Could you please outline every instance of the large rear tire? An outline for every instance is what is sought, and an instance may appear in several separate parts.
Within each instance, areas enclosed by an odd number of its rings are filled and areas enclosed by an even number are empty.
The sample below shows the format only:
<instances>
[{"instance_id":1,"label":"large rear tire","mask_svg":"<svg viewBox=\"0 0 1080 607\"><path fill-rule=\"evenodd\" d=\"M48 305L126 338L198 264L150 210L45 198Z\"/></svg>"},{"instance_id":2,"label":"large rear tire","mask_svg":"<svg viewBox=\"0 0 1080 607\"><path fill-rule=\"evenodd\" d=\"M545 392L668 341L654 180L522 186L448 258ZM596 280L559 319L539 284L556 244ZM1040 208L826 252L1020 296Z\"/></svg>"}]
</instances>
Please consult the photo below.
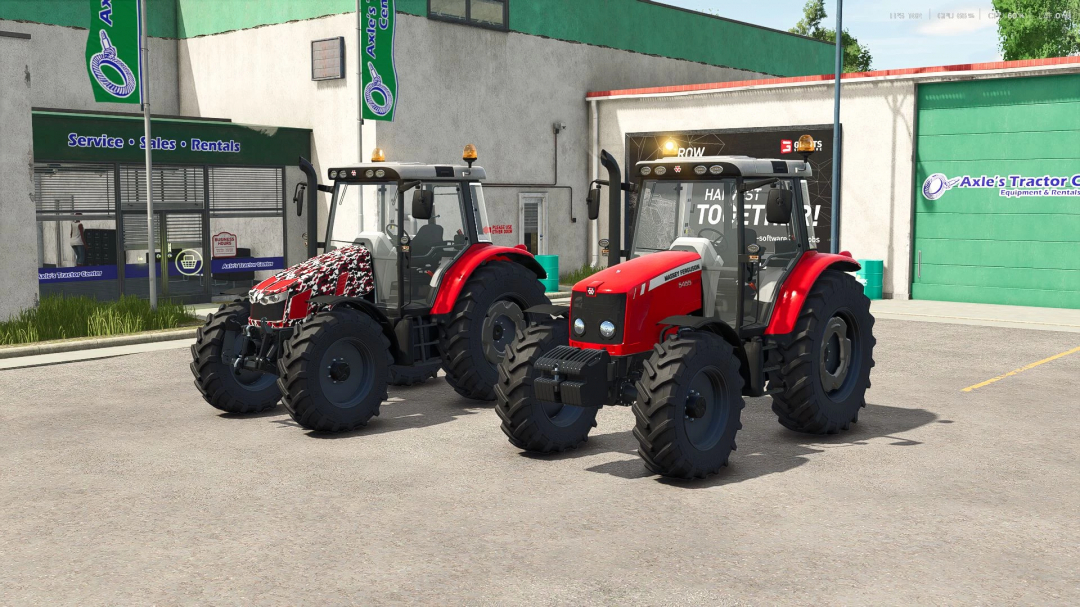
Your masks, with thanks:
<instances>
[{"instance_id":1,"label":"large rear tire","mask_svg":"<svg viewBox=\"0 0 1080 607\"><path fill-rule=\"evenodd\" d=\"M633 432L639 443L639 454L650 471L661 475L679 478L704 478L728 464L730 453L736 448L735 437L741 426L740 416L744 405L739 361L731 345L712 333L695 333L684 337L671 338L656 346L651 356L643 363L643 375L637 384L638 398L633 407L637 423Z\"/></svg>"},{"instance_id":2,"label":"large rear tire","mask_svg":"<svg viewBox=\"0 0 1080 607\"><path fill-rule=\"evenodd\" d=\"M779 366L779 370L770 375L770 387L779 386L781 391L773 396L773 409L783 426L794 431L816 434L832 434L848 429L850 424L857 422L860 409L866 406L865 393L870 385L869 375L874 364L873 351L876 341L872 333L874 319L870 312L870 302L859 283L849 274L835 270L825 270L810 290L792 334L770 356L772 366Z\"/></svg>"},{"instance_id":3,"label":"large rear tire","mask_svg":"<svg viewBox=\"0 0 1080 607\"><path fill-rule=\"evenodd\" d=\"M387 386L392 359L389 342L378 323L365 313L347 308L334 308L319 313L299 326L289 341L279 362L280 377L278 381L284 405L294 420L303 427L315 431L336 432L349 431L366 425L372 416L378 415L380 405L387 397Z\"/></svg>"},{"instance_id":4,"label":"large rear tire","mask_svg":"<svg viewBox=\"0 0 1080 607\"><path fill-rule=\"evenodd\" d=\"M501 428L513 445L524 450L541 453L558 452L577 447L586 441L589 433L596 424L595 418L599 409L543 402L534 398L533 381L538 375L533 363L544 353L557 346L568 344L568 320L558 320L553 323L533 325L518 333L506 351L505 358L499 366L499 380L494 389L497 396L496 411L502 421Z\"/></svg>"},{"instance_id":5,"label":"large rear tire","mask_svg":"<svg viewBox=\"0 0 1080 607\"><path fill-rule=\"evenodd\" d=\"M209 316L205 325L198 329L195 343L191 347L192 360L190 367L195 379L195 384L207 402L215 408L229 413L244 414L260 412L276 406L281 397L274 375L252 371L235 372L231 364L241 352L237 351L241 328L247 325L250 314L250 304L244 300L220 306L219 310Z\"/></svg>"},{"instance_id":6,"label":"large rear tire","mask_svg":"<svg viewBox=\"0 0 1080 607\"><path fill-rule=\"evenodd\" d=\"M533 272L521 265L510 262L492 262L476 269L463 288L450 314L440 325L440 347L447 382L461 395L473 399L490 401L495 399L494 387L499 378L497 367L502 360L506 348L514 338L517 331L524 329L526 325L524 310L532 306L550 303L541 284Z\"/></svg>"}]
</instances>

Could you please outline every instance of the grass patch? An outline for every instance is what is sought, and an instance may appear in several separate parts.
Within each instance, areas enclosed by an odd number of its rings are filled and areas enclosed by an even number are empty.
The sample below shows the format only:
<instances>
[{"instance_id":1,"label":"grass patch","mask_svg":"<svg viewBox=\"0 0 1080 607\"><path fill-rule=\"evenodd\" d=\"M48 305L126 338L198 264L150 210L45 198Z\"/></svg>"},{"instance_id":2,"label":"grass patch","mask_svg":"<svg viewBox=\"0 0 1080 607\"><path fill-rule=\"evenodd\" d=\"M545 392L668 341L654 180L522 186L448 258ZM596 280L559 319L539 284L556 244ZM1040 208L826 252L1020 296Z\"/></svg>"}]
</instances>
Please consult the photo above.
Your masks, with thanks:
<instances>
[{"instance_id":1,"label":"grass patch","mask_svg":"<svg viewBox=\"0 0 1080 607\"><path fill-rule=\"evenodd\" d=\"M605 267L586 264L579 268L560 275L560 284L568 285L572 285L606 268Z\"/></svg>"},{"instance_id":2,"label":"grass patch","mask_svg":"<svg viewBox=\"0 0 1080 607\"><path fill-rule=\"evenodd\" d=\"M151 310L148 301L134 296L124 296L114 301L100 301L84 296L74 296L51 295L42 298L37 306L23 311L8 321L0 322L0 345L20 344L51 340L85 337L99 337L175 328L192 324L195 320L190 310L179 304L164 300L160 301L156 310Z\"/></svg>"}]
</instances>

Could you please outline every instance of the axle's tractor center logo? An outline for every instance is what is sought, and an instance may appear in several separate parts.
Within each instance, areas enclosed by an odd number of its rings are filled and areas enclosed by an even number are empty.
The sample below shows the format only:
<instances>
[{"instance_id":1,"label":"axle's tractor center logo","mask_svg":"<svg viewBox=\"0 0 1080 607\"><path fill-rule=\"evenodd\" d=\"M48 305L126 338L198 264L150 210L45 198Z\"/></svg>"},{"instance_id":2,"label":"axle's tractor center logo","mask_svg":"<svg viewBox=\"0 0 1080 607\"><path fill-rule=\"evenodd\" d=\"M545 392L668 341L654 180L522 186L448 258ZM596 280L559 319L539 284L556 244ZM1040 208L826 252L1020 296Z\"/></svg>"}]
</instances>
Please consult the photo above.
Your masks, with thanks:
<instances>
[{"instance_id":1,"label":"axle's tractor center logo","mask_svg":"<svg viewBox=\"0 0 1080 607\"><path fill-rule=\"evenodd\" d=\"M947 190L951 189L962 180L961 176L949 180L943 173L934 173L927 177L923 184L922 191L925 198L932 201L940 199Z\"/></svg>"},{"instance_id":2,"label":"axle's tractor center logo","mask_svg":"<svg viewBox=\"0 0 1080 607\"><path fill-rule=\"evenodd\" d=\"M394 97L390 89L384 83L381 77L372 63L368 61L368 68L373 80L367 84L364 89L365 101L369 109L378 116L386 116L393 109ZM375 100L375 94L378 94L382 99L381 103Z\"/></svg>"},{"instance_id":3,"label":"axle's tractor center logo","mask_svg":"<svg viewBox=\"0 0 1080 607\"><path fill-rule=\"evenodd\" d=\"M101 51L93 55L90 60L90 68L93 76L100 86L112 95L121 98L127 98L134 92L137 84L136 76L126 63L117 56L117 51L105 30L100 30ZM103 67L110 67L120 78L120 82L116 83L104 72Z\"/></svg>"}]
</instances>

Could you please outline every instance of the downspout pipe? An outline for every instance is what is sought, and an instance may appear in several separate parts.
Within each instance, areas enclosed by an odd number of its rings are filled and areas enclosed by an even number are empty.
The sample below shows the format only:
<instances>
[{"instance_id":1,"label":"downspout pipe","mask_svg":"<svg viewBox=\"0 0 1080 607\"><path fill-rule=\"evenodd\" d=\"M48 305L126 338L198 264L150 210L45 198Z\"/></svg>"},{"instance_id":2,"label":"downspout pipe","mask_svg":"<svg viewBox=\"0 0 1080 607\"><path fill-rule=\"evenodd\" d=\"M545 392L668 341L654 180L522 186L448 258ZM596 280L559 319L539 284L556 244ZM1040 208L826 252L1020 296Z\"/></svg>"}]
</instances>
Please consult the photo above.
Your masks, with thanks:
<instances>
[{"instance_id":1,"label":"downspout pipe","mask_svg":"<svg viewBox=\"0 0 1080 607\"><path fill-rule=\"evenodd\" d=\"M599 177L599 134L598 111L598 101L594 99L589 100L591 115L591 133L590 156L591 166L590 183L595 182ZM590 221L587 245L587 249L591 266L595 267L599 265L599 219Z\"/></svg>"}]
</instances>

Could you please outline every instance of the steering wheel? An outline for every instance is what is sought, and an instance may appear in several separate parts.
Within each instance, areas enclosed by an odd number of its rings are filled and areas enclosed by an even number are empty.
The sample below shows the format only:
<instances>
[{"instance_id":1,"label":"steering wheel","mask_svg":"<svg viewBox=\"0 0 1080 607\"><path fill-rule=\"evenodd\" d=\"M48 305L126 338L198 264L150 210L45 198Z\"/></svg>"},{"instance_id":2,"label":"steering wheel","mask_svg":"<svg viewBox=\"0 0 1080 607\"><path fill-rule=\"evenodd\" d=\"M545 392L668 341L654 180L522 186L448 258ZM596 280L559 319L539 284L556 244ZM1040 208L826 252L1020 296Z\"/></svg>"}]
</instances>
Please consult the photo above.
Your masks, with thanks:
<instances>
[{"instance_id":1,"label":"steering wheel","mask_svg":"<svg viewBox=\"0 0 1080 607\"><path fill-rule=\"evenodd\" d=\"M708 239L711 241L715 248L719 249L722 245L724 240L725 235L718 230L711 228L706 227L699 230L698 236L708 238L704 235L706 231L707 232L711 232L716 234L718 236L714 239Z\"/></svg>"}]
</instances>

